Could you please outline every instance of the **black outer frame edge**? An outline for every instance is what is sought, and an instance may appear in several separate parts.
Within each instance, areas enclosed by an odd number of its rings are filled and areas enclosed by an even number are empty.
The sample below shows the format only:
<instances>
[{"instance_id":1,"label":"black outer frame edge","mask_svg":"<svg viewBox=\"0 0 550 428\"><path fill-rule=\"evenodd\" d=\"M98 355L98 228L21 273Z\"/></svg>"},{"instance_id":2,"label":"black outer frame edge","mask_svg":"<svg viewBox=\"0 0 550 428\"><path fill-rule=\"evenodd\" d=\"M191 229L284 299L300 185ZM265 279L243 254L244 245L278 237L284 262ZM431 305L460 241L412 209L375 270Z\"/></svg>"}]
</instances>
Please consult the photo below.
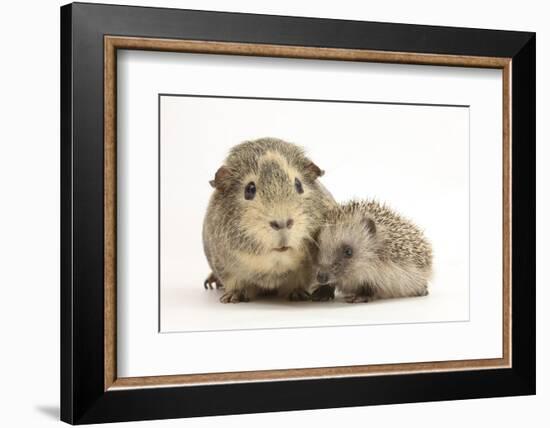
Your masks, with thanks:
<instances>
[{"instance_id":1,"label":"black outer frame edge","mask_svg":"<svg viewBox=\"0 0 550 428\"><path fill-rule=\"evenodd\" d=\"M533 33L529 40L512 60L512 208L512 354L513 368L521 377L533 394L536 390L536 35Z\"/></svg>"},{"instance_id":2,"label":"black outer frame edge","mask_svg":"<svg viewBox=\"0 0 550 428\"><path fill-rule=\"evenodd\" d=\"M82 424L225 415L365 406L438 401L529 395L534 393L516 373L509 369L494 370L488 375L483 371L472 371L380 376L368 378L317 379L313 380L191 387L159 388L112 391L107 392L77 423ZM419 385L428 385L427 390L419 391ZM471 389L474 384L477 390Z\"/></svg>"},{"instance_id":3,"label":"black outer frame edge","mask_svg":"<svg viewBox=\"0 0 550 428\"><path fill-rule=\"evenodd\" d=\"M82 3L71 3L77 11L91 23L97 24L96 30L112 35L176 39L261 43L266 36L274 40L262 43L300 46L369 49L381 51L396 51L395 46L400 45L398 51L403 52L504 57L513 57L528 40L532 33L526 32L438 26L316 18L197 10ZM162 30L157 26L162 20ZM208 21L209 26L203 25Z\"/></svg>"},{"instance_id":4,"label":"black outer frame edge","mask_svg":"<svg viewBox=\"0 0 550 428\"><path fill-rule=\"evenodd\" d=\"M535 195L535 35L531 33L286 17L87 4L72 4L61 8L61 78L61 169L61 279L61 420L76 424L337 407L535 394L535 232L534 217ZM151 37L354 48L448 54L513 57L513 205L513 284L522 284L513 288L513 368L508 369L329 379L317 379L205 386L103 391L103 38L104 34Z\"/></svg>"},{"instance_id":5,"label":"black outer frame edge","mask_svg":"<svg viewBox=\"0 0 550 428\"><path fill-rule=\"evenodd\" d=\"M72 280L72 123L71 119L72 114L72 10L69 6L60 9L60 23L61 27L60 42L60 132L61 139L60 154L60 229L61 233L60 246L60 275L61 281L60 324L60 416L62 420L70 423L74 423L73 409L74 403L73 398L72 321L73 317Z\"/></svg>"}]
</instances>

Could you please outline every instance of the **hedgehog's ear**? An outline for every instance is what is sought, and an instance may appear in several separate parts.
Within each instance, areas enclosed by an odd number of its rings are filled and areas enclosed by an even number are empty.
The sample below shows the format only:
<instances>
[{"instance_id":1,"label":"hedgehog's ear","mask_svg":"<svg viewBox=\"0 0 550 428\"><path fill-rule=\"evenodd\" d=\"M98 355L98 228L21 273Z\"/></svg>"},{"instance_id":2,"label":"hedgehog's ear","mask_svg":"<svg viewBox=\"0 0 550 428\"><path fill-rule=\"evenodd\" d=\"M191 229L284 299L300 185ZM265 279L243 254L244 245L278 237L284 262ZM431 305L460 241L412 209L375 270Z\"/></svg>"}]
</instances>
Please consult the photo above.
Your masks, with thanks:
<instances>
[{"instance_id":1,"label":"hedgehog's ear","mask_svg":"<svg viewBox=\"0 0 550 428\"><path fill-rule=\"evenodd\" d=\"M306 175L313 181L319 177L323 176L324 175L324 171L319 168L314 162L310 161L307 162L305 167Z\"/></svg>"},{"instance_id":2,"label":"hedgehog's ear","mask_svg":"<svg viewBox=\"0 0 550 428\"><path fill-rule=\"evenodd\" d=\"M226 190L229 186L229 181L232 175L230 169L223 164L216 172L214 180L209 181L210 185L214 188L222 192Z\"/></svg>"},{"instance_id":3,"label":"hedgehog's ear","mask_svg":"<svg viewBox=\"0 0 550 428\"><path fill-rule=\"evenodd\" d=\"M364 224L367 231L372 234L376 234L376 227L375 223L373 219L369 217L365 217L367 218L364 218Z\"/></svg>"}]
</instances>

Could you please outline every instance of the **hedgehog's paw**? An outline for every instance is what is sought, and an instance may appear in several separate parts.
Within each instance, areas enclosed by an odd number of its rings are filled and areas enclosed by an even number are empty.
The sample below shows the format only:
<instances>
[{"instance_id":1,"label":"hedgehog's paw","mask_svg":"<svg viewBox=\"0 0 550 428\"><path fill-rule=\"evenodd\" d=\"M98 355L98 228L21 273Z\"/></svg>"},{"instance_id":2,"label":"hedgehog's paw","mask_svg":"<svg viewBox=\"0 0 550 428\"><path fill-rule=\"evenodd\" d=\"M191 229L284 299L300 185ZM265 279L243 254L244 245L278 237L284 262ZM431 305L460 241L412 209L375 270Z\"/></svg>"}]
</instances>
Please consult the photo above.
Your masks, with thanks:
<instances>
[{"instance_id":1,"label":"hedgehog's paw","mask_svg":"<svg viewBox=\"0 0 550 428\"><path fill-rule=\"evenodd\" d=\"M305 290L301 288L296 288L290 292L288 296L288 300L293 301L304 301L312 299L310 293Z\"/></svg>"},{"instance_id":2,"label":"hedgehog's paw","mask_svg":"<svg viewBox=\"0 0 550 428\"><path fill-rule=\"evenodd\" d=\"M345 301L348 303L367 303L374 299L371 296L363 294L355 294L353 295L349 295L345 297Z\"/></svg>"},{"instance_id":3,"label":"hedgehog's paw","mask_svg":"<svg viewBox=\"0 0 550 428\"><path fill-rule=\"evenodd\" d=\"M426 296L429 294L428 286L427 284L423 286L422 286L411 292L411 296L421 297Z\"/></svg>"},{"instance_id":4,"label":"hedgehog's paw","mask_svg":"<svg viewBox=\"0 0 550 428\"><path fill-rule=\"evenodd\" d=\"M429 295L429 291L427 287L423 289L418 292L417 296L420 296L421 297Z\"/></svg>"},{"instance_id":5,"label":"hedgehog's paw","mask_svg":"<svg viewBox=\"0 0 550 428\"><path fill-rule=\"evenodd\" d=\"M219 289L224 287L220 280L211 272L210 274L204 282L204 287L206 290L215 288L213 286L214 283L216 289Z\"/></svg>"},{"instance_id":6,"label":"hedgehog's paw","mask_svg":"<svg viewBox=\"0 0 550 428\"><path fill-rule=\"evenodd\" d=\"M333 300L335 297L335 289L333 286L329 285L322 285L315 289L311 295L311 300L314 301L324 301Z\"/></svg>"},{"instance_id":7,"label":"hedgehog's paw","mask_svg":"<svg viewBox=\"0 0 550 428\"><path fill-rule=\"evenodd\" d=\"M247 302L250 300L245 290L233 290L225 293L220 297L220 302L223 303L232 303Z\"/></svg>"}]
</instances>

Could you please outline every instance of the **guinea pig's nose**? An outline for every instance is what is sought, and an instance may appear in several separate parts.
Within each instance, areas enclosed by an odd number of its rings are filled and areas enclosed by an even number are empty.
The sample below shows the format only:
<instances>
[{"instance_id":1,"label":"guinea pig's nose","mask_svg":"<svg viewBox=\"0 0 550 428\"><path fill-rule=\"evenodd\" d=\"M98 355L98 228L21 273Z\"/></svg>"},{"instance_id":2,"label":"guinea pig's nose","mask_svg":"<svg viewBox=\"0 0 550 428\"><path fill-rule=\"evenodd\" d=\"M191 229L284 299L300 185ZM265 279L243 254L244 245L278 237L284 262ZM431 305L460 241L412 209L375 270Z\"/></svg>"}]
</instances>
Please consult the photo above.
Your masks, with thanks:
<instances>
[{"instance_id":1,"label":"guinea pig's nose","mask_svg":"<svg viewBox=\"0 0 550 428\"><path fill-rule=\"evenodd\" d=\"M319 272L317 275L317 281L321 284L325 284L328 282L329 278L329 277L328 273L324 272Z\"/></svg>"},{"instance_id":2,"label":"guinea pig's nose","mask_svg":"<svg viewBox=\"0 0 550 428\"><path fill-rule=\"evenodd\" d=\"M286 228L291 229L294 223L294 219L289 219L285 221L272 221L268 224L275 230L278 230Z\"/></svg>"}]
</instances>

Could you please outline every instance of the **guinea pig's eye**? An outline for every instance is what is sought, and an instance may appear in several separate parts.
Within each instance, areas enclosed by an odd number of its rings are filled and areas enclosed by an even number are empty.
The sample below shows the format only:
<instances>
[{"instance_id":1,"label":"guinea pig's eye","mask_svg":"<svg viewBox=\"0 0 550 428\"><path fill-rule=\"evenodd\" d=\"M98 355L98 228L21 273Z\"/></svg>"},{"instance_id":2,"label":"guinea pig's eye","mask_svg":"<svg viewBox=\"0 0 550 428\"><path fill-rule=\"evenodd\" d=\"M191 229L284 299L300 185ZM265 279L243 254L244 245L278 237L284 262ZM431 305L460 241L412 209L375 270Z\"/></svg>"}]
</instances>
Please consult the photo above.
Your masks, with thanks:
<instances>
[{"instance_id":1,"label":"guinea pig's eye","mask_svg":"<svg viewBox=\"0 0 550 428\"><path fill-rule=\"evenodd\" d=\"M343 249L343 253L346 258L351 258L353 255L353 249L349 246L344 246Z\"/></svg>"},{"instance_id":2,"label":"guinea pig's eye","mask_svg":"<svg viewBox=\"0 0 550 428\"><path fill-rule=\"evenodd\" d=\"M254 182L250 182L245 186L244 196L246 200L251 200L255 197L256 191L256 187Z\"/></svg>"},{"instance_id":3,"label":"guinea pig's eye","mask_svg":"<svg viewBox=\"0 0 550 428\"><path fill-rule=\"evenodd\" d=\"M304 192L303 187L301 181L297 178L295 178L295 183L294 181L296 191L300 194L302 194Z\"/></svg>"}]
</instances>

